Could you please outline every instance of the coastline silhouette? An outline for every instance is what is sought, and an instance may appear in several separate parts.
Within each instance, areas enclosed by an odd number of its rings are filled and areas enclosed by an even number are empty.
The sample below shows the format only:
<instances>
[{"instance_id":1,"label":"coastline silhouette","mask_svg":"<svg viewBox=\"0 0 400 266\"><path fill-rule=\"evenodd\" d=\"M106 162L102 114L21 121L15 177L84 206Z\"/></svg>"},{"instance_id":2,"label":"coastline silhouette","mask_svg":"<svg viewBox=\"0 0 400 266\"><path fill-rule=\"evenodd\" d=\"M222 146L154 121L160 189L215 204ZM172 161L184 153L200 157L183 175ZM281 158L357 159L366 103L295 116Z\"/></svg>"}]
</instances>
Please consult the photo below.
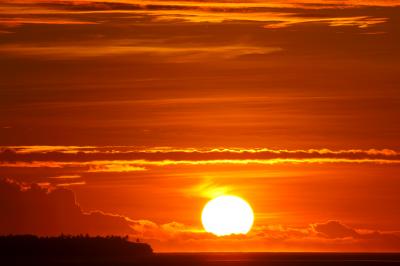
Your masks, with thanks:
<instances>
[{"instance_id":1,"label":"coastline silhouette","mask_svg":"<svg viewBox=\"0 0 400 266\"><path fill-rule=\"evenodd\" d=\"M349 265L362 266L383 265L400 265L400 254L396 253L348 253L296 252L292 253L282 252L260 252L250 253L242 252L226 253L222 252L200 253L162 253L154 254L150 245L138 242L129 242L128 237L112 236L102 237L98 236L80 235L75 236L63 235L56 237L40 237L32 235L9 235L0 237L0 265L83 265L87 266L102 265L122 266L137 265L162 266L166 265L185 266L207 266L211 265L232 266L260 266L264 265L277 266L287 266L294 265L299 266L322 265L326 266Z\"/></svg>"},{"instance_id":2,"label":"coastline silhouette","mask_svg":"<svg viewBox=\"0 0 400 266\"><path fill-rule=\"evenodd\" d=\"M40 237L32 235L10 235L8 236L0 236L0 257L4 260L22 260L51 259L55 260L74 259L99 259L130 258L134 258L148 256L153 253L151 246L145 243L133 242L129 242L128 237L112 236L103 237L99 236L79 235L75 236L63 235L56 237Z\"/></svg>"}]
</instances>

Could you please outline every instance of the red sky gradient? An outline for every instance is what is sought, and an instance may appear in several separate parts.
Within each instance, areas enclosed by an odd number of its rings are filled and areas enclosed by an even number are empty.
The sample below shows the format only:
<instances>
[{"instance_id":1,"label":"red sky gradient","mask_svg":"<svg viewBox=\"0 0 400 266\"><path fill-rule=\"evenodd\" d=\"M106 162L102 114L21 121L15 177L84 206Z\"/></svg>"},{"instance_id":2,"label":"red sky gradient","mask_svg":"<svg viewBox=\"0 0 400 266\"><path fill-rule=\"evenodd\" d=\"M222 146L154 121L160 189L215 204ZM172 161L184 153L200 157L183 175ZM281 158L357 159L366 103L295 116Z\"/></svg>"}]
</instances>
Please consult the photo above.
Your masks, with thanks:
<instances>
[{"instance_id":1,"label":"red sky gradient","mask_svg":"<svg viewBox=\"0 0 400 266\"><path fill-rule=\"evenodd\" d=\"M305 1L222 1L101 0L63 1L20 0L0 2L0 199L0 234L25 233L56 235L61 233L122 234L148 242L158 251L400 251L400 90L400 27L400 1L391 0ZM200 219L201 210L208 200L221 194L234 194L245 198L255 210L255 225L247 236L216 237L203 231Z\"/></svg>"}]
</instances>

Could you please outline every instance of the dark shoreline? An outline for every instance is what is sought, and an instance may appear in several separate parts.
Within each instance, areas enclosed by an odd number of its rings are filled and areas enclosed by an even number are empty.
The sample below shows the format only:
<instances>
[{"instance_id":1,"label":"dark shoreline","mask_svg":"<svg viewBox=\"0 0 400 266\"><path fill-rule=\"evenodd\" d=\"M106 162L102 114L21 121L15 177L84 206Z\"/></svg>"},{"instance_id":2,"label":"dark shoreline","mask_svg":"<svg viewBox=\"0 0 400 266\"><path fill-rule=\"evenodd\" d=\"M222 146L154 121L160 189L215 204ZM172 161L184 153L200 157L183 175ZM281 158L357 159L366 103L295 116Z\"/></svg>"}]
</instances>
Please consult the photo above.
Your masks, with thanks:
<instances>
[{"instance_id":1,"label":"dark shoreline","mask_svg":"<svg viewBox=\"0 0 400 266\"><path fill-rule=\"evenodd\" d=\"M400 265L400 253L394 252L277 252L153 252L151 246L145 243L130 242L127 237L112 236L104 237L91 237L87 235L50 237L40 237L29 235L21 235L17 236L0 236L0 265L77 265L81 266L108 265L112 266L133 265L164 266L164 265L185 266L261 266L265 265L272 266L288 266L292 265L303 266L315 266L324 265L328 266L339 265Z\"/></svg>"}]
</instances>

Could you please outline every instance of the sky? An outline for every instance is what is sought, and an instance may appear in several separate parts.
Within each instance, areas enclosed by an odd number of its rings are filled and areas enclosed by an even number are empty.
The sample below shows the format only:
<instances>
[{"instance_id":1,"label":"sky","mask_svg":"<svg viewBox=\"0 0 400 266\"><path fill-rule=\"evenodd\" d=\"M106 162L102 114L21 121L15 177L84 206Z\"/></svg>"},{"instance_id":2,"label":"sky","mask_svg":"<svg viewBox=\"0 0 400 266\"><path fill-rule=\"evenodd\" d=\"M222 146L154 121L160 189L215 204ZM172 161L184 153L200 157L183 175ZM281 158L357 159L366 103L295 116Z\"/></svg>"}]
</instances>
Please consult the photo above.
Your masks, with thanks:
<instances>
[{"instance_id":1,"label":"sky","mask_svg":"<svg viewBox=\"0 0 400 266\"><path fill-rule=\"evenodd\" d=\"M89 233L96 235L120 234L149 243L159 252L211 251L400 251L400 92L398 86L400 82L400 0L288 0L219 1L153 0L84 0L78 1L4 0L0 4L0 215L0 234L31 234L48 235ZM218 237L204 231L200 219L202 208L212 198L226 194L238 195L250 203L255 213L254 226L248 234Z\"/></svg>"}]
</instances>

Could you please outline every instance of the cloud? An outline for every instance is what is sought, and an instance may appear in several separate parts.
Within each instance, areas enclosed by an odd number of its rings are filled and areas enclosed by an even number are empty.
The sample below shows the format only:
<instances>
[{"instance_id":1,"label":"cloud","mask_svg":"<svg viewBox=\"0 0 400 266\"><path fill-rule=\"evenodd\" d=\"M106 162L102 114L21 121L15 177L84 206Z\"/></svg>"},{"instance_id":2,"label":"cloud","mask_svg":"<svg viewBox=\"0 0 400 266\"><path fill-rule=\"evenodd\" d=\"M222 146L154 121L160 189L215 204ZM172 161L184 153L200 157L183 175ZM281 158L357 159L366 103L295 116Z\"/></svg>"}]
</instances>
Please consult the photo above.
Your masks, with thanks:
<instances>
[{"instance_id":1,"label":"cloud","mask_svg":"<svg viewBox=\"0 0 400 266\"><path fill-rule=\"evenodd\" d=\"M96 24L95 22L81 21L78 20L58 19L29 18L8 18L4 19L0 19L0 26L4 26L8 28L12 27L16 27L25 24L42 24L61 25L79 25L92 24Z\"/></svg>"},{"instance_id":2,"label":"cloud","mask_svg":"<svg viewBox=\"0 0 400 266\"><path fill-rule=\"evenodd\" d=\"M50 177L48 178L55 179L64 179L68 180L73 179L78 179L82 177L79 175L63 175L59 176Z\"/></svg>"},{"instance_id":3,"label":"cloud","mask_svg":"<svg viewBox=\"0 0 400 266\"><path fill-rule=\"evenodd\" d=\"M89 164L89 169L86 171L90 173L103 172L129 172L146 171L146 167L135 166L134 164L128 163L119 164L117 163L96 163L92 164Z\"/></svg>"},{"instance_id":4,"label":"cloud","mask_svg":"<svg viewBox=\"0 0 400 266\"><path fill-rule=\"evenodd\" d=\"M140 45L133 43L115 43L108 44L103 42L102 44L94 43L81 43L74 46L56 45L42 46L16 45L0 45L0 53L11 55L41 57L43 56L55 58L77 58L106 56L128 54L142 54L150 56L155 56L164 57L168 62L168 57L175 62L184 62L201 61L207 59L230 59L248 55L265 55L282 51L280 47L262 47L241 45L198 47L177 47L156 46L150 43Z\"/></svg>"},{"instance_id":5,"label":"cloud","mask_svg":"<svg viewBox=\"0 0 400 266\"><path fill-rule=\"evenodd\" d=\"M316 224L312 225L313 230L317 233L323 236L323 237L335 239L338 238L345 238L349 237L354 238L358 237L359 235L355 230L344 225L337 221L328 221L330 222L320 224Z\"/></svg>"},{"instance_id":6,"label":"cloud","mask_svg":"<svg viewBox=\"0 0 400 266\"><path fill-rule=\"evenodd\" d=\"M155 148L139 149L127 146L82 147L76 146L57 146L53 147L45 146L11 146L0 148L0 167L5 168L79 168L84 172L130 172L145 171L151 168L172 166L231 165L247 165L252 164L256 165L295 164L352 163L396 164L400 164L400 153L394 150L386 149L368 149L364 150L358 149L340 150L320 149L298 150L276 150L265 148L246 149L242 148L219 148L201 149L189 148L185 149L167 148Z\"/></svg>"},{"instance_id":7,"label":"cloud","mask_svg":"<svg viewBox=\"0 0 400 266\"><path fill-rule=\"evenodd\" d=\"M347 226L338 221L329 221L324 223L312 224L305 227L296 227L277 225L256 225L248 235L233 235L221 237L217 237L209 233L203 231L180 223L174 222L161 225L145 220L134 222L135 234L134 236L152 244L157 250L168 251L178 250L183 251L265 251L342 251L350 252L383 251L396 251L400 250L400 234L397 232L383 232L367 230L358 230Z\"/></svg>"},{"instance_id":8,"label":"cloud","mask_svg":"<svg viewBox=\"0 0 400 266\"><path fill-rule=\"evenodd\" d=\"M355 229L343 224L339 221L332 220L324 223L318 223L309 225L311 229L310 231L315 233L317 236L326 238L339 240L340 239L351 239L356 242L359 242L359 244L368 246L380 243L385 246L392 244L396 247L400 248L400 232L383 232L372 230L367 230Z\"/></svg>"},{"instance_id":9,"label":"cloud","mask_svg":"<svg viewBox=\"0 0 400 266\"><path fill-rule=\"evenodd\" d=\"M352 26L360 28L367 28L371 26L387 22L388 18L377 18L365 16L360 16L358 17L351 17L329 18L311 18L305 19L293 18L293 20L285 20L274 23L271 23L264 26L264 28L275 29L287 27L300 23L326 23L330 26L336 27L347 26Z\"/></svg>"},{"instance_id":10,"label":"cloud","mask_svg":"<svg viewBox=\"0 0 400 266\"><path fill-rule=\"evenodd\" d=\"M258 148L223 147L215 148L179 148L169 147L139 148L132 146L0 146L0 154L9 156L21 154L24 158L24 154L28 155L30 154L45 157L48 155L61 155L65 153L66 157L71 156L99 155L108 155L111 157L115 156L132 157L139 158L134 155L144 155L146 154L155 158L162 156L170 159L169 155L174 155L179 156L179 154L187 156L195 155L220 155L222 159L225 155L237 156L246 155L250 156L258 154L263 155L267 157L272 155L279 156L307 157L312 158L319 155L325 157L341 157L348 158L353 157L360 158L364 158L369 156L381 158L387 157L400 158L400 152L389 149L363 149L333 150L324 148L320 149L306 149L290 150L280 149Z\"/></svg>"},{"instance_id":11,"label":"cloud","mask_svg":"<svg viewBox=\"0 0 400 266\"><path fill-rule=\"evenodd\" d=\"M276 1L272 2L268 1L191 1L105 1L101 2L89 1L64 1L53 3L45 1L33 1L7 2L0 12L12 19L18 13L20 24L29 23L50 23L53 16L62 16L80 17L85 14L90 20L75 21L79 23L107 23L102 16L120 14L112 22L118 24L122 21L132 21L142 20L148 23L166 22L215 23L238 21L244 22L267 23L266 28L281 27L287 27L295 24L319 22L334 26L347 26L366 27L385 22L386 17L370 17L367 9L363 15L360 23L360 16L350 15L342 10L356 10L354 14L363 7L374 6L390 7L395 6L396 1L332 1L328 3L321 1ZM32 14L40 17L31 20ZM121 14L130 15L135 17L121 16ZM100 15L99 18L92 15ZM343 20L345 22L334 22ZM58 22L66 21L62 19Z\"/></svg>"},{"instance_id":12,"label":"cloud","mask_svg":"<svg viewBox=\"0 0 400 266\"><path fill-rule=\"evenodd\" d=\"M41 187L37 184L29 184L17 183L11 180L0 180L0 217L0 234L31 234L44 235L75 234L108 235L125 235L133 232L130 226L130 220L122 216L104 213L100 211L84 212L76 201L74 193L70 190L59 188L49 190Z\"/></svg>"}]
</instances>

